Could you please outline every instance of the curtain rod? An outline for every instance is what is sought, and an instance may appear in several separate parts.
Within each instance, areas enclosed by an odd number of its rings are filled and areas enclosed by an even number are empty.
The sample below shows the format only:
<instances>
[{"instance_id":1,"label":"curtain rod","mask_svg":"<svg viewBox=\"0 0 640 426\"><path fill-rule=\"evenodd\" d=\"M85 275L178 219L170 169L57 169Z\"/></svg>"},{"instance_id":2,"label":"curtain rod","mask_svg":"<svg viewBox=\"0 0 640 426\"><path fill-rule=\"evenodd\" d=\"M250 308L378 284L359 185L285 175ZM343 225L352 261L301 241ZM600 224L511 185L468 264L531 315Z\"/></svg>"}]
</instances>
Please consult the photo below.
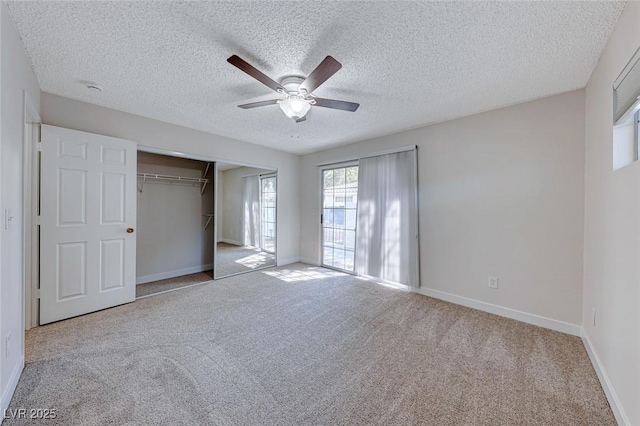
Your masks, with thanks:
<instances>
[{"instance_id":1,"label":"curtain rod","mask_svg":"<svg viewBox=\"0 0 640 426\"><path fill-rule=\"evenodd\" d=\"M348 158L339 160L325 162L315 165L318 167L356 161L362 159L403 152L413 150L417 150L417 145L404 146L406 147L387 149L389 150L380 151L372 153L366 155L349 157Z\"/></svg>"}]
</instances>

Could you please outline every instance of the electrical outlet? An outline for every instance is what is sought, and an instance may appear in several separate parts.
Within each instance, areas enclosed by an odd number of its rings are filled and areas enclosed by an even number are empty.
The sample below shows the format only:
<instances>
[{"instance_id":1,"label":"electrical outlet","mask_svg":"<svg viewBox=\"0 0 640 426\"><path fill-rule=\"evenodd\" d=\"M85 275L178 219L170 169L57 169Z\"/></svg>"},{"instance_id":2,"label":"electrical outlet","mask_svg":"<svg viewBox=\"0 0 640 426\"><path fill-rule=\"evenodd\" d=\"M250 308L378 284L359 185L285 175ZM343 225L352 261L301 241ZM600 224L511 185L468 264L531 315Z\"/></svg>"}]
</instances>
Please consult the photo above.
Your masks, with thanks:
<instances>
[{"instance_id":1,"label":"electrical outlet","mask_svg":"<svg viewBox=\"0 0 640 426\"><path fill-rule=\"evenodd\" d=\"M494 289L498 289L498 278L496 277L491 277L491 275L488 279L488 287Z\"/></svg>"},{"instance_id":2,"label":"electrical outlet","mask_svg":"<svg viewBox=\"0 0 640 426\"><path fill-rule=\"evenodd\" d=\"M12 334L10 333L8 333L5 339L5 357L7 357L8 358L10 353L11 339Z\"/></svg>"}]
</instances>

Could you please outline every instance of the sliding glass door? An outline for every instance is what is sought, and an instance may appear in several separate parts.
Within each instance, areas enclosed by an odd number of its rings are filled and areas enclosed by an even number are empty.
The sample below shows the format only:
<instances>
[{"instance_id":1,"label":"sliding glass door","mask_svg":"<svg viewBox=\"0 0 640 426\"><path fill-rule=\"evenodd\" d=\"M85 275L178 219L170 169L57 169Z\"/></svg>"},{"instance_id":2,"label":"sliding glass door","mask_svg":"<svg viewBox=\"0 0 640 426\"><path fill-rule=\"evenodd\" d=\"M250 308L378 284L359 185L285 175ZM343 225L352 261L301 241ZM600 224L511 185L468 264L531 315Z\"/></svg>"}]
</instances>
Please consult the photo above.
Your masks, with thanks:
<instances>
[{"instance_id":1,"label":"sliding glass door","mask_svg":"<svg viewBox=\"0 0 640 426\"><path fill-rule=\"evenodd\" d=\"M350 165L341 167L322 170L322 197L323 211L321 220L322 226L322 265L354 273L356 230L358 179L358 165Z\"/></svg>"}]
</instances>

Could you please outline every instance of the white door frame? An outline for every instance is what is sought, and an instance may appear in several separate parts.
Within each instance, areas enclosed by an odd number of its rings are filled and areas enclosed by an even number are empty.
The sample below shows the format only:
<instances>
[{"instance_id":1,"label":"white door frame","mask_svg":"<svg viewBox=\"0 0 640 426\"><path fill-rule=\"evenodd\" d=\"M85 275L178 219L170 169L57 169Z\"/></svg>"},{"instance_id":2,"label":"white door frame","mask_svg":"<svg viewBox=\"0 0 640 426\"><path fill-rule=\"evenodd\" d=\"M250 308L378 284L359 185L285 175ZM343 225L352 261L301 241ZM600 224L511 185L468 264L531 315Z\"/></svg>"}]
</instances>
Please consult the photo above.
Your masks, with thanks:
<instances>
[{"instance_id":1,"label":"white door frame","mask_svg":"<svg viewBox=\"0 0 640 426\"><path fill-rule=\"evenodd\" d=\"M26 91L23 91L24 95L23 165L24 169L23 182L23 258L22 271L24 294L23 328L27 330L38 325L39 302L38 298L39 280L39 235L37 221L39 210L39 152L38 148L41 119L36 107Z\"/></svg>"},{"instance_id":2,"label":"white door frame","mask_svg":"<svg viewBox=\"0 0 640 426\"><path fill-rule=\"evenodd\" d=\"M206 155L189 153L187 152L158 148L142 145L138 145L138 151L143 152L165 155L166 156L191 159L207 162L217 162L226 163L255 168L273 170L277 171L277 169L272 166L268 166L259 164L233 160Z\"/></svg>"}]
</instances>

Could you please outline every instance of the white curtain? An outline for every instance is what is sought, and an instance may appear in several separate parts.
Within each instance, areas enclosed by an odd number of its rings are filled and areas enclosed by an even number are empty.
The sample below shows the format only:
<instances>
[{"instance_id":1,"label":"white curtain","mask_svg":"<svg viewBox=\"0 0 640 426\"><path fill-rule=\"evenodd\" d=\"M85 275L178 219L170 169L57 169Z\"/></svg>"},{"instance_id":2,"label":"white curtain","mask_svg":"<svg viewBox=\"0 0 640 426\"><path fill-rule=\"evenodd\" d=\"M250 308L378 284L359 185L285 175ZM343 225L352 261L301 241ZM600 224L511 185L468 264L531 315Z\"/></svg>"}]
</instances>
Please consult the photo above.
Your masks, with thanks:
<instances>
[{"instance_id":1,"label":"white curtain","mask_svg":"<svg viewBox=\"0 0 640 426\"><path fill-rule=\"evenodd\" d=\"M392 282L415 287L419 287L417 209L417 186L416 149L408 151L361 159L359 162L356 267L356 273Z\"/></svg>"},{"instance_id":2,"label":"white curtain","mask_svg":"<svg viewBox=\"0 0 640 426\"><path fill-rule=\"evenodd\" d=\"M247 246L260 247L260 199L259 176L243 177L243 245Z\"/></svg>"}]
</instances>

